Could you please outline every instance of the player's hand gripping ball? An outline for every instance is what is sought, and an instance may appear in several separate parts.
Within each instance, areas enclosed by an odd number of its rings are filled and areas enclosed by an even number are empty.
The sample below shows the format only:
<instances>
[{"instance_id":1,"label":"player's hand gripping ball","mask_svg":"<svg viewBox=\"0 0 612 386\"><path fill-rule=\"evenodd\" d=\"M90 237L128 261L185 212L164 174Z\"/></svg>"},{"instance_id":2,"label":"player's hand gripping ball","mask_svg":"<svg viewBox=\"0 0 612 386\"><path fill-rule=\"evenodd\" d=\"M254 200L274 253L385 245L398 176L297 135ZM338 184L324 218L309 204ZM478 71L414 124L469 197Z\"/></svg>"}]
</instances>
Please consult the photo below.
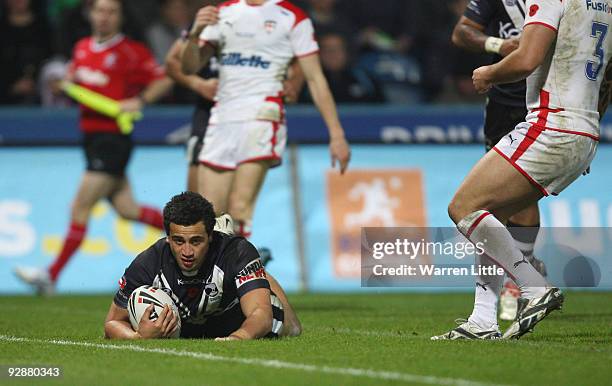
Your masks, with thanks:
<instances>
[{"instance_id":1,"label":"player's hand gripping ball","mask_svg":"<svg viewBox=\"0 0 612 386\"><path fill-rule=\"evenodd\" d=\"M150 315L150 320L156 320L162 311L165 305L169 305L171 309L178 319L178 326L175 331L175 333L169 338L178 338L180 335L181 324L178 309L170 296L162 289L147 285L144 285L134 290L130 296L128 302L128 312L131 325L134 330L138 331L139 325L142 317L146 309L151 305L155 306Z\"/></svg>"}]
</instances>

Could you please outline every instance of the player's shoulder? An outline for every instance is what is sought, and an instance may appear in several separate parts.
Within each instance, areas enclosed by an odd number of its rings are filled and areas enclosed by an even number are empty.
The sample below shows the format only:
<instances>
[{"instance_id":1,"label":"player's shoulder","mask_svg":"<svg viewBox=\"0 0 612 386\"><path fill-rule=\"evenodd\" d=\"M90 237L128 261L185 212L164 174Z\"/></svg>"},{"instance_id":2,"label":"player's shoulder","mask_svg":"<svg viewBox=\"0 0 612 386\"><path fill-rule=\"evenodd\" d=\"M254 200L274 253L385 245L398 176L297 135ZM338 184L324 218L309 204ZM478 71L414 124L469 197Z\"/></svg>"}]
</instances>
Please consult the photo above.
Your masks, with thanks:
<instances>
[{"instance_id":1,"label":"player's shoulder","mask_svg":"<svg viewBox=\"0 0 612 386\"><path fill-rule=\"evenodd\" d=\"M241 4L241 0L228 0L221 3L217 6L217 7L219 11L220 15L226 15L229 13L239 12L242 8L237 6Z\"/></svg>"},{"instance_id":2,"label":"player's shoulder","mask_svg":"<svg viewBox=\"0 0 612 386\"><path fill-rule=\"evenodd\" d=\"M229 235L215 231L214 234L213 248L216 248L218 253L220 254L220 259L225 262L234 262L243 257L258 257L258 253L257 250L253 244L243 237L234 235Z\"/></svg>"},{"instance_id":3,"label":"player's shoulder","mask_svg":"<svg viewBox=\"0 0 612 386\"><path fill-rule=\"evenodd\" d=\"M301 8L288 0L281 0L276 3L276 5L280 10L293 18L293 26L297 25L304 20L308 19L308 14Z\"/></svg>"},{"instance_id":4,"label":"player's shoulder","mask_svg":"<svg viewBox=\"0 0 612 386\"><path fill-rule=\"evenodd\" d=\"M227 8L233 6L238 5L240 2L240 0L226 0L228 1L224 1L218 5L218 8L219 10Z\"/></svg>"},{"instance_id":5,"label":"player's shoulder","mask_svg":"<svg viewBox=\"0 0 612 386\"><path fill-rule=\"evenodd\" d=\"M131 267L137 267L155 271L161 265L164 258L169 258L170 250L166 241L165 238L162 238L156 242L137 256L132 263Z\"/></svg>"},{"instance_id":6,"label":"player's shoulder","mask_svg":"<svg viewBox=\"0 0 612 386\"><path fill-rule=\"evenodd\" d=\"M77 40L77 41L74 45L74 51L80 50L87 49L91 46L92 38L93 40L92 36L87 36Z\"/></svg>"},{"instance_id":7,"label":"player's shoulder","mask_svg":"<svg viewBox=\"0 0 612 386\"><path fill-rule=\"evenodd\" d=\"M147 45L142 42L133 39L126 36L120 44L121 45L133 51L140 52L150 52L150 51Z\"/></svg>"}]
</instances>

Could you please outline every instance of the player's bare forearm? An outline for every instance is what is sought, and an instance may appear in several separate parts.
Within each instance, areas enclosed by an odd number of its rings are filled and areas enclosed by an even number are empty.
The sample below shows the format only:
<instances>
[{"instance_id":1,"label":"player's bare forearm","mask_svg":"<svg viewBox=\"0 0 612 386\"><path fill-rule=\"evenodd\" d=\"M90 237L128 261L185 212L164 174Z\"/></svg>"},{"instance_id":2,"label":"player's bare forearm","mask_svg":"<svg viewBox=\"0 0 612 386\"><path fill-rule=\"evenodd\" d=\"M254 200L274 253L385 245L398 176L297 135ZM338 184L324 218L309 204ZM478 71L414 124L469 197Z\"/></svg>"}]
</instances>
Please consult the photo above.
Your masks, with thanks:
<instances>
[{"instance_id":1,"label":"player's bare forearm","mask_svg":"<svg viewBox=\"0 0 612 386\"><path fill-rule=\"evenodd\" d=\"M519 48L510 54L499 62L489 66L480 67L474 71L473 78L475 88L482 93L486 92L495 84L509 83L519 81L524 79L528 76L539 66L543 63L551 48L556 37L556 32L544 26L532 24L525 26L522 39Z\"/></svg>"},{"instance_id":2,"label":"player's bare forearm","mask_svg":"<svg viewBox=\"0 0 612 386\"><path fill-rule=\"evenodd\" d=\"M104 325L105 339L120 339L127 340L140 339L139 334L132 329L130 323L122 321L114 320L106 321Z\"/></svg>"},{"instance_id":3,"label":"player's bare forearm","mask_svg":"<svg viewBox=\"0 0 612 386\"><path fill-rule=\"evenodd\" d=\"M142 91L140 95L141 99L144 104L150 104L156 102L164 96L169 93L174 84L173 80L168 77L163 77L152 82Z\"/></svg>"},{"instance_id":4,"label":"player's bare forearm","mask_svg":"<svg viewBox=\"0 0 612 386\"><path fill-rule=\"evenodd\" d=\"M169 51L166 57L165 63L166 67L166 74L172 79L179 84L184 87L190 88L190 86L193 82L193 78L198 77L195 75L188 75L184 73L181 68L181 53L184 43L183 41L179 39L173 45Z\"/></svg>"},{"instance_id":5,"label":"player's bare forearm","mask_svg":"<svg viewBox=\"0 0 612 386\"><path fill-rule=\"evenodd\" d=\"M266 288L258 288L249 292L240 298L240 307L245 317L244 321L239 329L233 332L227 337L221 339L226 340L250 340L265 337L272 329L272 323L273 319L272 308L270 300L270 290Z\"/></svg>"},{"instance_id":6,"label":"player's bare forearm","mask_svg":"<svg viewBox=\"0 0 612 386\"><path fill-rule=\"evenodd\" d=\"M200 49L197 38L189 37L186 41L182 48L181 53L181 69L183 73L188 75L197 73L206 63L201 62L202 56L200 53Z\"/></svg>"},{"instance_id":7,"label":"player's bare forearm","mask_svg":"<svg viewBox=\"0 0 612 386\"><path fill-rule=\"evenodd\" d=\"M485 52L485 41L489 36L484 33L484 27L471 21L467 17L462 17L453 30L452 39L453 44L463 49L478 53Z\"/></svg>"},{"instance_id":8,"label":"player's bare forearm","mask_svg":"<svg viewBox=\"0 0 612 386\"><path fill-rule=\"evenodd\" d=\"M230 334L230 337L234 337L243 340L247 340L256 339L264 337L271 332L273 319L271 306L267 307L262 306L257 308L250 313L239 329Z\"/></svg>"},{"instance_id":9,"label":"player's bare forearm","mask_svg":"<svg viewBox=\"0 0 612 386\"><path fill-rule=\"evenodd\" d=\"M129 322L129 318L127 310L119 307L113 302L110 307L104 324L104 328L105 338L110 339L139 339L140 337L138 333L133 330Z\"/></svg>"},{"instance_id":10,"label":"player's bare forearm","mask_svg":"<svg viewBox=\"0 0 612 386\"><path fill-rule=\"evenodd\" d=\"M485 27L475 22L464 16L462 16L454 29L452 36L452 42L457 46L468 51L480 53L494 53L505 57L518 48L519 44L519 37L513 37L504 39L488 35L484 33Z\"/></svg>"}]
</instances>

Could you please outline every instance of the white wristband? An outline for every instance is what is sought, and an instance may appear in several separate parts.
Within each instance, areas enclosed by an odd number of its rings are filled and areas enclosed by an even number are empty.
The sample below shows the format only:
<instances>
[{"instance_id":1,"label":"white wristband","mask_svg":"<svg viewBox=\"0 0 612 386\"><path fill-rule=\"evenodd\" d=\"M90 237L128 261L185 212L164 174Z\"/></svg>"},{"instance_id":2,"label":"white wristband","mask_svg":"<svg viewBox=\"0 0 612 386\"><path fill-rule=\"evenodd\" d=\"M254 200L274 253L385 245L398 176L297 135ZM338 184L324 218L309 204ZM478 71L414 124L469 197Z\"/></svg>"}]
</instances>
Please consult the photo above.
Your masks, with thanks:
<instances>
[{"instance_id":1,"label":"white wristband","mask_svg":"<svg viewBox=\"0 0 612 386\"><path fill-rule=\"evenodd\" d=\"M505 40L500 38L494 37L488 37L485 42L485 51L489 53L492 53L499 54L501 50L502 45L504 41Z\"/></svg>"}]
</instances>

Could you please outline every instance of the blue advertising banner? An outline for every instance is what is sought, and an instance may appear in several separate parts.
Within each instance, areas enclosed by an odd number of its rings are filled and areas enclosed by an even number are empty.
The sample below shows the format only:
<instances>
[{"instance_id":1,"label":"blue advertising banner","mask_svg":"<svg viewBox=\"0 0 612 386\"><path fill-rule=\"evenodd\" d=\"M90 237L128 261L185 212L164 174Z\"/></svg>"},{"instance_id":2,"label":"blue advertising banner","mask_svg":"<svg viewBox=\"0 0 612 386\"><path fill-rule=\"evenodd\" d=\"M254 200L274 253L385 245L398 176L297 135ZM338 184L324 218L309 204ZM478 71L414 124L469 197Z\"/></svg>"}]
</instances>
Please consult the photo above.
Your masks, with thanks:
<instances>
[{"instance_id":1,"label":"blue advertising banner","mask_svg":"<svg viewBox=\"0 0 612 386\"><path fill-rule=\"evenodd\" d=\"M483 111L481 106L358 106L340 106L340 114L349 142L356 143L440 143L450 144L479 143L483 142L482 131ZM77 111L73 109L60 109L0 108L0 145L47 145L74 144L78 143L80 136L77 126ZM185 142L189 134L192 109L188 107L153 107L145 110L145 118L137 124L133 135L136 142L140 144L172 144ZM327 132L318 112L310 106L290 106L288 112L289 141L296 143L326 143L328 139ZM601 139L603 143L612 141L612 119L609 115L604 118L601 129Z\"/></svg>"},{"instance_id":2,"label":"blue advertising banner","mask_svg":"<svg viewBox=\"0 0 612 386\"><path fill-rule=\"evenodd\" d=\"M350 173L341 177L336 170L331 170L328 147L319 144L297 147L299 185L306 264L307 289L318 291L361 291L359 270L360 232L362 226L387 227L452 227L447 214L447 205L458 185L483 152L481 145L452 146L448 145L354 145ZM70 203L76 191L83 166L81 151L75 147L24 148L0 148L0 293L28 293L28 288L16 280L12 272L15 266L48 266L60 248L69 220ZM556 245L538 245L535 252L544 259L573 259L573 250L583 248L584 231L590 234L586 252L599 266L602 286L611 280L611 262L604 252L612 250L612 185L608 165L612 164L612 147L601 146L593 163L591 175L580 178L558 197L547 198L541 201L542 227L569 228L562 238L568 246L563 251ZM107 202L101 202L95 209L89 225L87 240L68 265L59 282L59 292L113 292L125 268L137 254L164 234L156 230L119 219ZM274 259L268 268L289 292L301 289L299 264L290 172L286 156L285 164L269 173L259 198L254 220L253 242L256 246L272 248ZM185 189L186 166L183 149L178 147L142 147L136 149L128 171L137 200L160 208L173 195Z\"/></svg>"}]
</instances>

